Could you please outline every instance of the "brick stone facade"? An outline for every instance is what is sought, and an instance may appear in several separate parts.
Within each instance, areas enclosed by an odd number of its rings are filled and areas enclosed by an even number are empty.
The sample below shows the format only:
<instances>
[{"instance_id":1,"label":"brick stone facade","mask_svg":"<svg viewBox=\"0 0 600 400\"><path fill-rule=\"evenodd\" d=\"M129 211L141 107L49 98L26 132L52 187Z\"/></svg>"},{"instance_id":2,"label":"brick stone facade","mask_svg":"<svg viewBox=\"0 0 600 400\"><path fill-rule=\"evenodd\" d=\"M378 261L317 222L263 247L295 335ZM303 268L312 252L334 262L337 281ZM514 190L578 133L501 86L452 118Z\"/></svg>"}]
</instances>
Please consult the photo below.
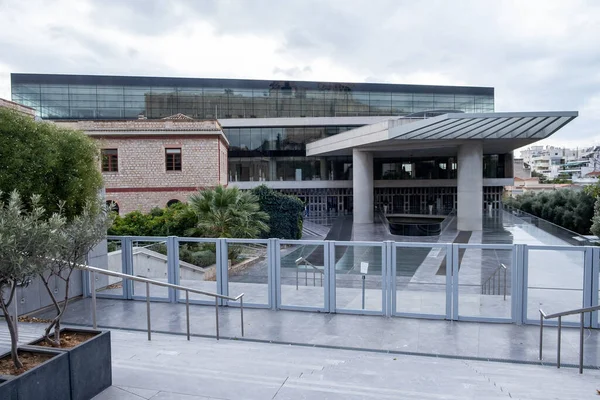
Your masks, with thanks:
<instances>
[{"instance_id":1,"label":"brick stone facade","mask_svg":"<svg viewBox=\"0 0 600 400\"><path fill-rule=\"evenodd\" d=\"M3 108L8 108L17 111L22 114L29 116L32 118L36 117L35 116L35 109L4 99L0 98L0 107Z\"/></svg>"},{"instance_id":2,"label":"brick stone facade","mask_svg":"<svg viewBox=\"0 0 600 400\"><path fill-rule=\"evenodd\" d=\"M59 122L60 125L82 130L96 140L101 149L118 149L118 172L102 172L104 180L107 201L114 201L118 206L120 214L138 210L146 212L155 207L165 207L169 201L176 200L185 202L189 196L201 188L215 187L219 184L227 185L227 153L228 143L219 124L215 121L175 120L98 121ZM166 153L167 148L181 148L181 171L166 171Z\"/></svg>"}]
</instances>

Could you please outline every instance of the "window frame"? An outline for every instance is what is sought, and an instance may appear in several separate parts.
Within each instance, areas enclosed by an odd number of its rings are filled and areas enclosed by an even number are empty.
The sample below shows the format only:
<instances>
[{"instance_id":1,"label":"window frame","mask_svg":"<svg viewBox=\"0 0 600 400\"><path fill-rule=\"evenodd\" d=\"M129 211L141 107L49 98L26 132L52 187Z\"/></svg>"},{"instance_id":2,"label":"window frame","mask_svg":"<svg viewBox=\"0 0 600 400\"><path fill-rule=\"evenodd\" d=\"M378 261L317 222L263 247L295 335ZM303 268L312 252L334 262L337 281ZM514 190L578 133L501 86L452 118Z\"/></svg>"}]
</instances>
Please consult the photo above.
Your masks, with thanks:
<instances>
[{"instance_id":1,"label":"window frame","mask_svg":"<svg viewBox=\"0 0 600 400\"><path fill-rule=\"evenodd\" d=\"M182 147L165 147L165 172L182 172ZM180 157L177 164L177 154ZM168 160L170 156L172 156L172 160ZM168 152L175 150L179 152Z\"/></svg>"},{"instance_id":2,"label":"window frame","mask_svg":"<svg viewBox=\"0 0 600 400\"><path fill-rule=\"evenodd\" d=\"M119 173L119 165L118 148L102 148L101 151L101 172L106 173ZM114 151L116 154L106 154L110 151ZM105 167L105 159L106 161L106 170Z\"/></svg>"}]
</instances>

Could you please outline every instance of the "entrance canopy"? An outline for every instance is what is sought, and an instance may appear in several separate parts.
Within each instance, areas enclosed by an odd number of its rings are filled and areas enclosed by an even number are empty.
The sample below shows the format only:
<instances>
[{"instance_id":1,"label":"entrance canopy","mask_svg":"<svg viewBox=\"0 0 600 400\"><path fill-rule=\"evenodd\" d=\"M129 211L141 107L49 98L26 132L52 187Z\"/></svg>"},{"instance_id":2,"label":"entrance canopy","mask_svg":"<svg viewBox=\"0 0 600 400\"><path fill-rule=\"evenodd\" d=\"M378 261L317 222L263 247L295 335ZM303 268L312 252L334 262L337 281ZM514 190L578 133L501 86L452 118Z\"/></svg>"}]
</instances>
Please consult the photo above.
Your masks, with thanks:
<instances>
[{"instance_id":1,"label":"entrance canopy","mask_svg":"<svg viewBox=\"0 0 600 400\"><path fill-rule=\"evenodd\" d=\"M383 153L376 155L385 157L387 152L397 155L399 151L410 151L411 155L434 155L442 151L447 155L449 150L473 140L483 141L483 153L507 153L550 136L578 116L577 111L560 111L556 112L450 113L426 119L407 117L390 118L384 121L351 130L307 144L307 156L332 155L350 155L353 149Z\"/></svg>"}]
</instances>

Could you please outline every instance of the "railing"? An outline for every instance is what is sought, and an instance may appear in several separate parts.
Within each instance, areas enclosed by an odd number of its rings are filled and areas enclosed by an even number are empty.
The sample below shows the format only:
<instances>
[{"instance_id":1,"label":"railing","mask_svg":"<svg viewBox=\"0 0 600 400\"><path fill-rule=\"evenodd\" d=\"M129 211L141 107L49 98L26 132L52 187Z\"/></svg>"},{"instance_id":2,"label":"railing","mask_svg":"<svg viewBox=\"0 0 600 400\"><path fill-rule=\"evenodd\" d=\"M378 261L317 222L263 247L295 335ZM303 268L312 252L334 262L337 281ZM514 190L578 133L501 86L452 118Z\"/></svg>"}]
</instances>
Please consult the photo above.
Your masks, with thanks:
<instances>
[{"instance_id":1,"label":"railing","mask_svg":"<svg viewBox=\"0 0 600 400\"><path fill-rule=\"evenodd\" d=\"M243 293L235 297L228 296L200 290L178 285L158 281L139 276L132 275L121 273L85 265L81 265L77 267L82 270L89 271L91 276L92 317L93 325L94 329L97 329L96 307L96 299L95 276L96 273L113 276L140 282L145 282L146 286L147 322L147 326L148 340L151 340L150 298L150 284L185 291L186 299L186 316L187 338L190 341L189 295L189 292L209 296L215 297L215 311L216 333L216 339L219 340L219 325L218 300L223 299L240 302L241 336L244 337L243 304Z\"/></svg>"},{"instance_id":2,"label":"railing","mask_svg":"<svg viewBox=\"0 0 600 400\"><path fill-rule=\"evenodd\" d=\"M299 288L299 273L300 265L304 265L305 277L305 286L308 286L308 267L311 267L313 271L313 286L316 286L316 272L318 271L320 274L320 286L323 287L323 279L324 271L319 268L315 266L303 257L301 257L295 260L296 266L296 290L300 289Z\"/></svg>"},{"instance_id":3,"label":"railing","mask_svg":"<svg viewBox=\"0 0 600 400\"><path fill-rule=\"evenodd\" d=\"M546 232L574 246L582 246L591 244L588 238L576 232L572 231L539 217L508 205L503 205L504 210L521 219L527 223L529 223Z\"/></svg>"},{"instance_id":4,"label":"railing","mask_svg":"<svg viewBox=\"0 0 600 400\"><path fill-rule=\"evenodd\" d=\"M594 307L589 307L571 310L553 314L547 314L541 309L539 309L540 315L540 336L539 359L542 360L543 331L544 325L544 320L547 319L558 318L558 333L557 356L557 368L560 368L561 364L561 345L562 323L562 317L576 314L580 314L580 330L579 353L579 373L582 374L583 372L584 328L584 315L588 312L592 312L600 310L600 306L592 306Z\"/></svg>"},{"instance_id":5,"label":"railing","mask_svg":"<svg viewBox=\"0 0 600 400\"><path fill-rule=\"evenodd\" d=\"M501 273L503 272L503 299L506 300L507 286L507 267L501 263L494 271L490 277L481 285L481 294L490 295L499 295L501 291L501 285L502 277Z\"/></svg>"}]
</instances>

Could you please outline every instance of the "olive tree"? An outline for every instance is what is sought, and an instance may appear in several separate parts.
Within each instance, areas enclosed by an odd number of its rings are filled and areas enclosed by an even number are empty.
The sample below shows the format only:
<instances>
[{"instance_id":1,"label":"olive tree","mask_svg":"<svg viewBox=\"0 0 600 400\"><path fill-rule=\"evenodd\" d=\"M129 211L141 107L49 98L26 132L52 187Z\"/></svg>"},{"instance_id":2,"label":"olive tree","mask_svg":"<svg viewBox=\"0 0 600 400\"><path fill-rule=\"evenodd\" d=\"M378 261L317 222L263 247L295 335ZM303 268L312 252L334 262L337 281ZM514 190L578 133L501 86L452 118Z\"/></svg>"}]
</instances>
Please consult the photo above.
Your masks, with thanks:
<instances>
[{"instance_id":1,"label":"olive tree","mask_svg":"<svg viewBox=\"0 0 600 400\"><path fill-rule=\"evenodd\" d=\"M64 226L65 220L62 216L55 214L47 218L39 195L32 196L27 211L18 192L13 191L7 201L0 201L0 306L7 324L11 341L11 355L15 368L19 369L24 366L19 359L17 351L17 338L16 333L17 315L11 316L9 308L15 297L17 286L26 285L48 265L48 258L54 251L56 234Z\"/></svg>"},{"instance_id":2,"label":"olive tree","mask_svg":"<svg viewBox=\"0 0 600 400\"><path fill-rule=\"evenodd\" d=\"M54 347L60 347L60 338L61 320L69 304L69 293L72 274L81 265L85 263L87 254L101 241L106 237L107 230L112 223L113 217L108 208L98 198L98 202L88 202L80 214L67 221L57 232L55 236L52 257L48 264L47 269L38 273L52 301L56 314L45 330L44 339ZM64 282L64 298L60 300L51 288L52 279Z\"/></svg>"}]
</instances>

